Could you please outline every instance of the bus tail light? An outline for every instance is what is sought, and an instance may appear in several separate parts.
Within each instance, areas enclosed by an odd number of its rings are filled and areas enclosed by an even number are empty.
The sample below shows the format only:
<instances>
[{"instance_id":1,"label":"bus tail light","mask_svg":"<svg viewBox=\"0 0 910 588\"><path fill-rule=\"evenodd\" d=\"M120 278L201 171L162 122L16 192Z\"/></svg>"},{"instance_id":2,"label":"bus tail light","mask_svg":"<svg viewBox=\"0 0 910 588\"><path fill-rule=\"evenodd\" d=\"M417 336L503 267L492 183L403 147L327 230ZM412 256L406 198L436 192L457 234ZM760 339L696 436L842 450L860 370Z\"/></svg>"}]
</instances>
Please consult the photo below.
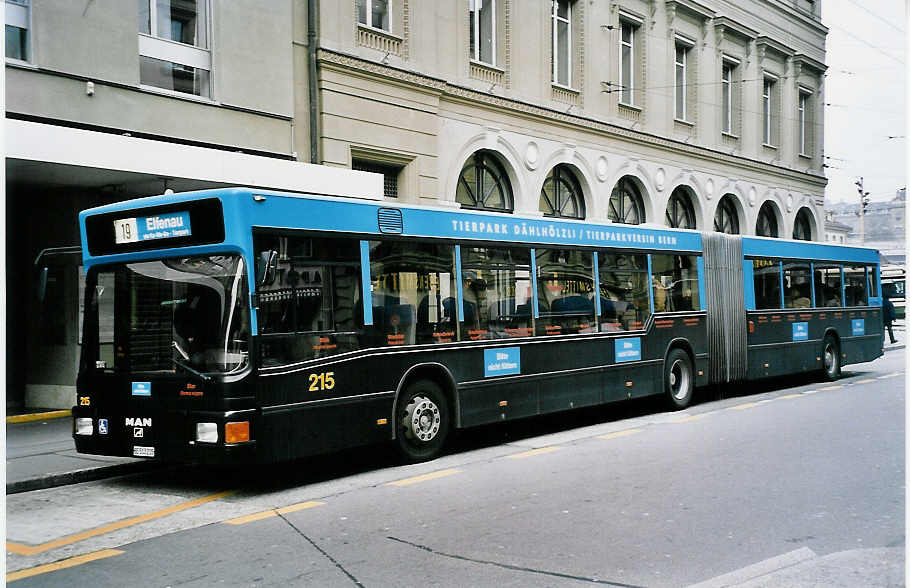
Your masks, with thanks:
<instances>
[{"instance_id":1,"label":"bus tail light","mask_svg":"<svg viewBox=\"0 0 910 588\"><path fill-rule=\"evenodd\" d=\"M216 423L196 423L196 441L206 443L216 443L218 440L218 429Z\"/></svg>"},{"instance_id":2,"label":"bus tail light","mask_svg":"<svg viewBox=\"0 0 910 588\"><path fill-rule=\"evenodd\" d=\"M92 435L94 427L93 426L93 418L76 418L75 423L75 434L80 435Z\"/></svg>"},{"instance_id":3,"label":"bus tail light","mask_svg":"<svg viewBox=\"0 0 910 588\"><path fill-rule=\"evenodd\" d=\"M241 422L229 422L225 424L225 443L229 444L246 442L250 442L250 432L249 421L243 421Z\"/></svg>"}]
</instances>

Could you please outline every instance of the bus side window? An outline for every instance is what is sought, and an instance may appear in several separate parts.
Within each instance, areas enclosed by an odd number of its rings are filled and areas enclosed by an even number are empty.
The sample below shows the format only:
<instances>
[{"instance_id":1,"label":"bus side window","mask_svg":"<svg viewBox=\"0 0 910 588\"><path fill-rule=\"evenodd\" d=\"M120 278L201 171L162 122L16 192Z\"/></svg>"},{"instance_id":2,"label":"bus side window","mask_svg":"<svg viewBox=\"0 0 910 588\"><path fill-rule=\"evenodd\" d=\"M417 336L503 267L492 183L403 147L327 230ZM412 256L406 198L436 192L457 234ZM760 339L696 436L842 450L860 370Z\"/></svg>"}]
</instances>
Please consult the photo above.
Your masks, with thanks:
<instances>
[{"instance_id":1,"label":"bus side window","mask_svg":"<svg viewBox=\"0 0 910 588\"><path fill-rule=\"evenodd\" d=\"M807 263L788 263L783 266L783 275L785 291L785 308L810 308L812 305L810 295L811 297L810 269Z\"/></svg>"},{"instance_id":2,"label":"bus side window","mask_svg":"<svg viewBox=\"0 0 910 588\"><path fill-rule=\"evenodd\" d=\"M453 245L404 241L370 241L370 256L373 314L374 323L369 338L372 345L383 346L452 342L456 340L456 293Z\"/></svg>"},{"instance_id":3,"label":"bus side window","mask_svg":"<svg viewBox=\"0 0 910 588\"><path fill-rule=\"evenodd\" d=\"M536 322L536 334L541 335L582 333L595 332L594 311L593 255L590 251L559 249L536 249L536 258L538 301L542 309L539 313L540 318Z\"/></svg>"},{"instance_id":4,"label":"bus side window","mask_svg":"<svg viewBox=\"0 0 910 588\"><path fill-rule=\"evenodd\" d=\"M841 307L841 274L839 265L822 264L816 263L814 267L815 295L816 307Z\"/></svg>"},{"instance_id":5,"label":"bus side window","mask_svg":"<svg viewBox=\"0 0 910 588\"><path fill-rule=\"evenodd\" d=\"M781 308L780 278L780 265L778 261L770 259L754 259L753 264L754 286L756 310L769 309L777 309Z\"/></svg>"},{"instance_id":6,"label":"bus side window","mask_svg":"<svg viewBox=\"0 0 910 588\"><path fill-rule=\"evenodd\" d=\"M464 313L459 326L461 340L477 340L525 337L533 335L533 298L531 290L530 250L522 248L502 248L462 247L462 289ZM546 309L541 301L537 310L544 313Z\"/></svg>"},{"instance_id":7,"label":"bus side window","mask_svg":"<svg viewBox=\"0 0 910 588\"><path fill-rule=\"evenodd\" d=\"M650 314L649 287L646 255L608 252L600 251L598 255L598 265L601 314L599 318L599 331L620 331L641 329Z\"/></svg>"},{"instance_id":8,"label":"bus side window","mask_svg":"<svg viewBox=\"0 0 910 588\"><path fill-rule=\"evenodd\" d=\"M866 281L864 273L865 267L861 265L854 265L848 266L844 265L844 278L845 306L867 306L867 298Z\"/></svg>"},{"instance_id":9,"label":"bus side window","mask_svg":"<svg viewBox=\"0 0 910 588\"><path fill-rule=\"evenodd\" d=\"M695 310L700 309L697 264L696 256L652 254L652 282L655 312L673 312Z\"/></svg>"},{"instance_id":10,"label":"bus side window","mask_svg":"<svg viewBox=\"0 0 910 588\"><path fill-rule=\"evenodd\" d=\"M877 265L869 265L867 268L867 290L869 293L869 297L874 298L878 298L880 295L876 278L878 267Z\"/></svg>"},{"instance_id":11,"label":"bus side window","mask_svg":"<svg viewBox=\"0 0 910 588\"><path fill-rule=\"evenodd\" d=\"M259 287L258 323L261 340L263 365L279 365L359 349L361 322L357 317L358 309L362 312L358 241L353 239L258 234L254 236L255 254L272 249L279 252L277 274L273 283Z\"/></svg>"}]
</instances>

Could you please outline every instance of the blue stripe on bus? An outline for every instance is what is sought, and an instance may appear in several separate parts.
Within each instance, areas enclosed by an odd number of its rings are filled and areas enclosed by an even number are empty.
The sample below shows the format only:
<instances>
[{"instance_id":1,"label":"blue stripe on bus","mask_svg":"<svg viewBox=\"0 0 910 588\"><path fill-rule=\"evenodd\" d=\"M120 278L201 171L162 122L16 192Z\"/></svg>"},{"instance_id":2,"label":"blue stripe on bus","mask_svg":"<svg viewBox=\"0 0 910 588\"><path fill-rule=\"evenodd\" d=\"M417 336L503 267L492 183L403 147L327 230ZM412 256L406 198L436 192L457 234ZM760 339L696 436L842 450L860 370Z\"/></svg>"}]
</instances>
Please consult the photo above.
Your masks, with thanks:
<instances>
[{"instance_id":1,"label":"blue stripe on bus","mask_svg":"<svg viewBox=\"0 0 910 588\"><path fill-rule=\"evenodd\" d=\"M746 310L755 310L754 272L753 261L749 259L743 259L743 279L745 306Z\"/></svg>"},{"instance_id":2,"label":"blue stripe on bus","mask_svg":"<svg viewBox=\"0 0 910 588\"><path fill-rule=\"evenodd\" d=\"M654 313L654 305L653 288L652 267L652 263L651 254L647 254L648 287L649 306L650 314L653 315Z\"/></svg>"},{"instance_id":3,"label":"blue stripe on bus","mask_svg":"<svg viewBox=\"0 0 910 588\"><path fill-rule=\"evenodd\" d=\"M698 283L699 289L700 310L706 310L705 287L705 279L704 260L702 256L697 256L697 261Z\"/></svg>"},{"instance_id":4,"label":"blue stripe on bus","mask_svg":"<svg viewBox=\"0 0 910 588\"><path fill-rule=\"evenodd\" d=\"M810 282L811 304L814 309L816 306L815 280L814 268L815 264L810 261Z\"/></svg>"},{"instance_id":5,"label":"blue stripe on bus","mask_svg":"<svg viewBox=\"0 0 910 588\"><path fill-rule=\"evenodd\" d=\"M783 267L783 261L778 262L779 278L779 292L780 304L779 308L785 308L784 295L784 290Z\"/></svg>"},{"instance_id":6,"label":"blue stripe on bus","mask_svg":"<svg viewBox=\"0 0 910 588\"><path fill-rule=\"evenodd\" d=\"M532 297L532 315L534 319L539 318L538 297L537 292L538 283L537 285L536 257L536 250L531 247L530 254L531 283Z\"/></svg>"},{"instance_id":7,"label":"blue stripe on bus","mask_svg":"<svg viewBox=\"0 0 910 588\"><path fill-rule=\"evenodd\" d=\"M601 301L599 275L599 259L598 252L595 251L593 256L594 272L594 285L595 317L601 317Z\"/></svg>"},{"instance_id":8,"label":"blue stripe on bus","mask_svg":"<svg viewBox=\"0 0 910 588\"><path fill-rule=\"evenodd\" d=\"M360 247L361 270L363 311L363 317L364 325L373 325L373 311L371 287L371 278L369 258L369 242L365 240L360 240Z\"/></svg>"},{"instance_id":9,"label":"blue stripe on bus","mask_svg":"<svg viewBox=\"0 0 910 588\"><path fill-rule=\"evenodd\" d=\"M456 294L458 303L458 314L457 321L460 322L464 320L463 283L461 261L461 245L455 245L455 257L456 289Z\"/></svg>"},{"instance_id":10,"label":"blue stripe on bus","mask_svg":"<svg viewBox=\"0 0 910 588\"><path fill-rule=\"evenodd\" d=\"M841 261L867 263L878 263L879 259L878 251L864 248L828 245L820 243L804 241L791 241L779 239L768 239L743 236L742 240L743 256L749 256L794 259L812 259L820 261Z\"/></svg>"}]
</instances>

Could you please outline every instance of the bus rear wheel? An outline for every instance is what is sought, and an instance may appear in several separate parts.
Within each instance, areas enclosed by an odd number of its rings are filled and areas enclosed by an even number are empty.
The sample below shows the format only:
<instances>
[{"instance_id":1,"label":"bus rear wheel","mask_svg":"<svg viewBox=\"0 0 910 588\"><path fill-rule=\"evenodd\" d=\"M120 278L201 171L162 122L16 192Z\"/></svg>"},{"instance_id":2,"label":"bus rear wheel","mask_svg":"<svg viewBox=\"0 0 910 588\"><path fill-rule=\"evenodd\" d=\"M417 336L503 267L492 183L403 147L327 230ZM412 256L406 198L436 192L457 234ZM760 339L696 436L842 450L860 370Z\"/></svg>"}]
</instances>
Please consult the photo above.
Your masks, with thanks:
<instances>
[{"instance_id":1,"label":"bus rear wheel","mask_svg":"<svg viewBox=\"0 0 910 588\"><path fill-rule=\"evenodd\" d=\"M436 457L441 450L449 433L450 423L449 411L445 396L437 384L429 380L421 380L409 385L399 399L397 406L396 422L397 430L396 439L399 452L403 459L412 463L430 460Z\"/></svg>"},{"instance_id":2,"label":"bus rear wheel","mask_svg":"<svg viewBox=\"0 0 910 588\"><path fill-rule=\"evenodd\" d=\"M830 334L825 336L823 344L823 360L824 364L823 369L826 380L831 381L837 380L840 376L841 372L841 366L839 345L834 337Z\"/></svg>"},{"instance_id":3,"label":"bus rear wheel","mask_svg":"<svg viewBox=\"0 0 910 588\"><path fill-rule=\"evenodd\" d=\"M671 408L676 409L685 409L690 403L692 398L694 386L694 380L692 363L688 354L683 349L675 348L669 352L664 365L664 386Z\"/></svg>"}]
</instances>

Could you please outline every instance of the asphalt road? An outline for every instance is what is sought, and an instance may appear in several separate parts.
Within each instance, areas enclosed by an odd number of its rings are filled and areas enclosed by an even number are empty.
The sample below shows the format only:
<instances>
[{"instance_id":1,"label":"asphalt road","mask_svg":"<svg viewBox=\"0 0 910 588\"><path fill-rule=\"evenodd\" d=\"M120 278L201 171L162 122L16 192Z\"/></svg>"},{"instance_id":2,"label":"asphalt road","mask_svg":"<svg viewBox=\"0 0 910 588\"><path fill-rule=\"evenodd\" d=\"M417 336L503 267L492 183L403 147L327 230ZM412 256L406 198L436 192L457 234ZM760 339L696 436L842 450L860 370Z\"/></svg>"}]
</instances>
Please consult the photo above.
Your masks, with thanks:
<instances>
[{"instance_id":1,"label":"asphalt road","mask_svg":"<svg viewBox=\"0 0 910 588\"><path fill-rule=\"evenodd\" d=\"M801 377L723 392L724 398L706 397L684 412L667 412L656 402L638 402L470 431L459 436L446 456L426 464L398 467L385 449L351 452L267 469L232 471L185 468L7 496L7 569L33 575L15 581L18 586L214 586L567 586L588 584L622 586L749 585L902 585L904 572L905 388L903 352L891 353L872 363L850 367L834 385Z\"/></svg>"}]
</instances>

